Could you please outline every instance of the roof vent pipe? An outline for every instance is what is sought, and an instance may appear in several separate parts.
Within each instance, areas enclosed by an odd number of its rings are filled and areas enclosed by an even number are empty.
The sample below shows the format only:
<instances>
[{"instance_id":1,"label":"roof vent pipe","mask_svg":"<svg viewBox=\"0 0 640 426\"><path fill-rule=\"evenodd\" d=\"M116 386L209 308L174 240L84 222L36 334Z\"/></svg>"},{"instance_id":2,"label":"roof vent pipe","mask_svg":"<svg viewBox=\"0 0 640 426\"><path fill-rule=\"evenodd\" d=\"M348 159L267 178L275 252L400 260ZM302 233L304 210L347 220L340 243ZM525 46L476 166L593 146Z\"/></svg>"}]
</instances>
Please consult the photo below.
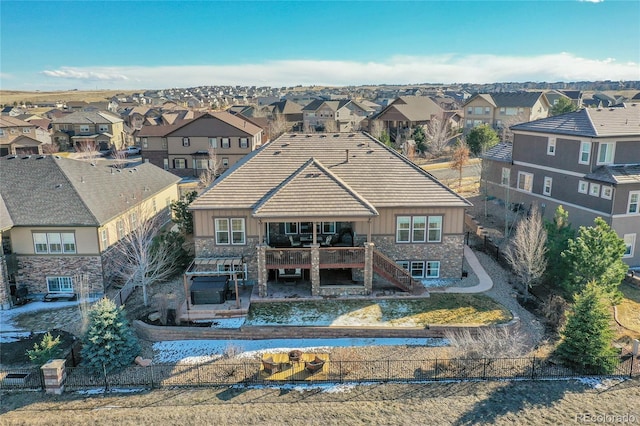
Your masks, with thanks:
<instances>
[{"instance_id":1,"label":"roof vent pipe","mask_svg":"<svg viewBox=\"0 0 640 426\"><path fill-rule=\"evenodd\" d=\"M346 151L346 158L345 162L348 163L349 161L349 151L348 149L344 150Z\"/></svg>"}]
</instances>

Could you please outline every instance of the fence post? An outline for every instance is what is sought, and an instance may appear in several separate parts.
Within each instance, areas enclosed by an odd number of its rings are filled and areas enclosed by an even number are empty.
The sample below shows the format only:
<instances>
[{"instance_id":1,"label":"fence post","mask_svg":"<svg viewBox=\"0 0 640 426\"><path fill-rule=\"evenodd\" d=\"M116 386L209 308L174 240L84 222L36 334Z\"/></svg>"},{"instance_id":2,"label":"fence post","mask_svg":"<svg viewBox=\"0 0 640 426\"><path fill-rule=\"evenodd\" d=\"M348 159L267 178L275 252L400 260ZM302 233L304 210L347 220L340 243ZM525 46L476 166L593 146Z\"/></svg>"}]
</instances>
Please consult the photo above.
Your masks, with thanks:
<instances>
[{"instance_id":1,"label":"fence post","mask_svg":"<svg viewBox=\"0 0 640 426\"><path fill-rule=\"evenodd\" d=\"M531 380L535 380L535 362L536 360L535 355L532 359Z\"/></svg>"},{"instance_id":2,"label":"fence post","mask_svg":"<svg viewBox=\"0 0 640 426\"><path fill-rule=\"evenodd\" d=\"M343 383L344 379L343 376L342 361L339 361L339 377L340 383Z\"/></svg>"},{"instance_id":3,"label":"fence post","mask_svg":"<svg viewBox=\"0 0 640 426\"><path fill-rule=\"evenodd\" d=\"M200 372L200 365L198 362L196 365L197 377L197 381L198 385L201 385Z\"/></svg>"},{"instance_id":4,"label":"fence post","mask_svg":"<svg viewBox=\"0 0 640 426\"><path fill-rule=\"evenodd\" d=\"M387 370L386 381L388 382L390 379L390 367L391 369L390 363L391 363L390 359L387 359Z\"/></svg>"},{"instance_id":5,"label":"fence post","mask_svg":"<svg viewBox=\"0 0 640 426\"><path fill-rule=\"evenodd\" d=\"M487 359L485 358L483 358L483 372L482 379L485 380L486 380L486 371Z\"/></svg>"},{"instance_id":6,"label":"fence post","mask_svg":"<svg viewBox=\"0 0 640 426\"><path fill-rule=\"evenodd\" d=\"M106 366L103 362L104 385L105 383L105 392L108 392L109 390L109 386L106 369Z\"/></svg>"},{"instance_id":7,"label":"fence post","mask_svg":"<svg viewBox=\"0 0 640 426\"><path fill-rule=\"evenodd\" d=\"M155 387L154 380L154 365L149 365L151 374L150 376L151 380L151 388L153 389Z\"/></svg>"},{"instance_id":8,"label":"fence post","mask_svg":"<svg viewBox=\"0 0 640 426\"><path fill-rule=\"evenodd\" d=\"M437 380L438 372L438 358L435 358L434 373L434 380Z\"/></svg>"},{"instance_id":9,"label":"fence post","mask_svg":"<svg viewBox=\"0 0 640 426\"><path fill-rule=\"evenodd\" d=\"M629 378L633 378L633 367L635 360L635 358L632 354L632 357L630 359L631 363L630 367Z\"/></svg>"}]
</instances>

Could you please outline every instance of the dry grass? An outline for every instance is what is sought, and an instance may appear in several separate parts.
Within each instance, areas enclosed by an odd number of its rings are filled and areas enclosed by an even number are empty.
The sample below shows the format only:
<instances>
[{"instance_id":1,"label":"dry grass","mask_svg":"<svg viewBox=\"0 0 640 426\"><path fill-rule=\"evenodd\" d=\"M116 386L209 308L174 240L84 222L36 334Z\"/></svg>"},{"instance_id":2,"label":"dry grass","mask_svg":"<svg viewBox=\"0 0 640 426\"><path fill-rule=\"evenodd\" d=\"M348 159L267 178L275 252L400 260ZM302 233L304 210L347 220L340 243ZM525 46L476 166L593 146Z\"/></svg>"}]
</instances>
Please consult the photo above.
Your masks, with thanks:
<instances>
[{"instance_id":1,"label":"dry grass","mask_svg":"<svg viewBox=\"0 0 640 426\"><path fill-rule=\"evenodd\" d=\"M15 102L19 103L24 102L30 102L37 105L39 102L74 101L79 101L94 102L105 101L115 95L120 93L131 94L140 91L124 90L107 90L85 91L39 91L35 92L25 91L20 91L0 90L0 103L11 105Z\"/></svg>"},{"instance_id":2,"label":"dry grass","mask_svg":"<svg viewBox=\"0 0 640 426\"><path fill-rule=\"evenodd\" d=\"M71 393L56 397L39 393L4 394L0 424L52 425L57 424L119 424L126 425L157 424L300 425L426 424L451 425L484 424L509 425L572 424L581 413L635 416L636 422L640 422L640 380L612 384L608 389L594 389L574 381L508 382L478 382L407 384L382 384L336 388L307 387L297 388L239 388L172 389L147 391L136 394L107 394L101 398Z\"/></svg>"},{"instance_id":3,"label":"dry grass","mask_svg":"<svg viewBox=\"0 0 640 426\"><path fill-rule=\"evenodd\" d=\"M620 289L624 295L624 299L617 307L617 314L618 320L628 331L626 334L631 338L640 338L640 288L624 282L620 285Z\"/></svg>"}]
</instances>

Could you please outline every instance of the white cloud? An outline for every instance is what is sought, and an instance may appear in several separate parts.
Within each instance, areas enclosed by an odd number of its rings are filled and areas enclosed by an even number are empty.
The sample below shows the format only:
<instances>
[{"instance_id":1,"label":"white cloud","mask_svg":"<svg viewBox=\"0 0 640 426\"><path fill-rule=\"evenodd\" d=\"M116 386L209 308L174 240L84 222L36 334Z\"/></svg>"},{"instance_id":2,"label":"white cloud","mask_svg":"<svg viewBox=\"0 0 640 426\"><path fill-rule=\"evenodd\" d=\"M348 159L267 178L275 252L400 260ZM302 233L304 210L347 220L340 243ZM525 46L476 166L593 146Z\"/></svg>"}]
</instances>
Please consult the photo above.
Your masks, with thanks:
<instances>
[{"instance_id":1,"label":"white cloud","mask_svg":"<svg viewBox=\"0 0 640 426\"><path fill-rule=\"evenodd\" d=\"M605 1L603 0L577 0L580 2L596 3L600 3Z\"/></svg>"},{"instance_id":2,"label":"white cloud","mask_svg":"<svg viewBox=\"0 0 640 426\"><path fill-rule=\"evenodd\" d=\"M41 74L57 80L69 79L75 87L83 83L87 87L94 87L97 81L124 89L183 87L206 85L252 85L289 86L298 84L343 85L433 83L474 83L542 81L619 80L640 80L640 64L631 62L621 63L612 58L596 59L584 58L568 53L532 56L464 55L453 54L434 56L395 56L386 60L365 62L324 60L284 60L232 65L170 66L140 67L136 66L114 67L62 67L56 70L45 70Z\"/></svg>"}]
</instances>

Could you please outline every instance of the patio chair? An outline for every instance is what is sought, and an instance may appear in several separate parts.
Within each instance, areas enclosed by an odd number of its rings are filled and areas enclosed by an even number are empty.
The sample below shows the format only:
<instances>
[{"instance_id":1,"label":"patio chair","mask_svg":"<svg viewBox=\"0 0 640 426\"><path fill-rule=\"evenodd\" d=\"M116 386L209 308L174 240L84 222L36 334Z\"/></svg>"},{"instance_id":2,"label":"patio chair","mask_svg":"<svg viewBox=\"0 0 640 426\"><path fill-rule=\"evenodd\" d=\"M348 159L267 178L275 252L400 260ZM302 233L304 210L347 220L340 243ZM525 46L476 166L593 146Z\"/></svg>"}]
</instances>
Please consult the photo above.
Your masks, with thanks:
<instances>
[{"instance_id":1,"label":"patio chair","mask_svg":"<svg viewBox=\"0 0 640 426\"><path fill-rule=\"evenodd\" d=\"M305 369L312 374L322 370L325 363L326 362L317 356L316 355L313 361L305 361Z\"/></svg>"},{"instance_id":2,"label":"patio chair","mask_svg":"<svg viewBox=\"0 0 640 426\"><path fill-rule=\"evenodd\" d=\"M292 247L299 247L303 244L299 241L295 241L293 238L293 236L289 235L289 240Z\"/></svg>"},{"instance_id":3,"label":"patio chair","mask_svg":"<svg viewBox=\"0 0 640 426\"><path fill-rule=\"evenodd\" d=\"M278 363L277 363L273 360L273 356L262 360L263 370L270 375L276 373L280 371L280 367Z\"/></svg>"}]
</instances>

